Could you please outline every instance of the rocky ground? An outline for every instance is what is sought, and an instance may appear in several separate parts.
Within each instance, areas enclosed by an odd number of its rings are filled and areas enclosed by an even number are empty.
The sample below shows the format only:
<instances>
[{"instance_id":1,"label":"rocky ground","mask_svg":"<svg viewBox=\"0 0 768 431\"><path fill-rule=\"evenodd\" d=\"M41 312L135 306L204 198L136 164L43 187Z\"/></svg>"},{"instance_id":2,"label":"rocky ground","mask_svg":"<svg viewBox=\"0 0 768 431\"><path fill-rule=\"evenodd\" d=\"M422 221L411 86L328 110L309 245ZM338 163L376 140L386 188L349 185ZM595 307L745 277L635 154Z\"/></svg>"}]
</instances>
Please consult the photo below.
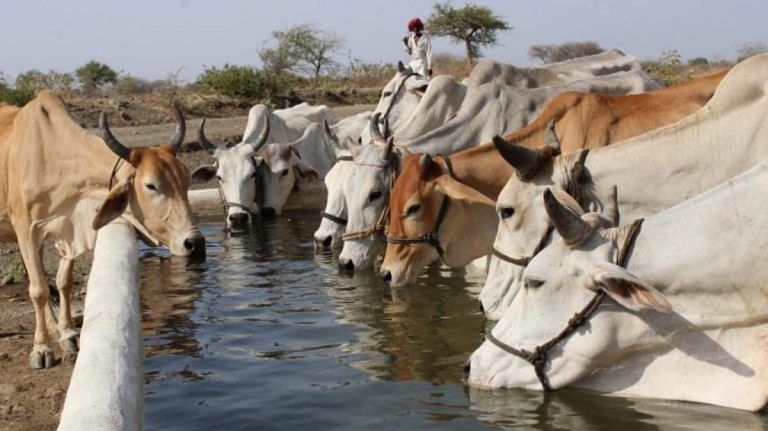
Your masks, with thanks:
<instances>
[{"instance_id":1,"label":"rocky ground","mask_svg":"<svg viewBox=\"0 0 768 431\"><path fill-rule=\"evenodd\" d=\"M34 313L27 291L27 279L16 244L0 243L0 430L51 430L56 429L73 365L61 363L52 368L43 370L32 370L28 368L28 355L32 346L34 327ZM113 131L127 146L153 145L167 141L173 130L173 125L168 124L132 127L115 127ZM237 142L247 121L245 116L209 120L206 125L206 135L215 142ZM196 144L196 130L199 123L195 116L189 117L185 151L179 156L191 171L201 164L212 162L212 158L205 152L199 150ZM75 311L82 310L82 300L92 257L90 253L75 261ZM46 245L44 255L49 285L54 286L58 259L52 246ZM333 108L334 118L338 119L375 108L371 105L356 105ZM61 358L61 352L57 351L57 358Z\"/></svg>"}]
</instances>

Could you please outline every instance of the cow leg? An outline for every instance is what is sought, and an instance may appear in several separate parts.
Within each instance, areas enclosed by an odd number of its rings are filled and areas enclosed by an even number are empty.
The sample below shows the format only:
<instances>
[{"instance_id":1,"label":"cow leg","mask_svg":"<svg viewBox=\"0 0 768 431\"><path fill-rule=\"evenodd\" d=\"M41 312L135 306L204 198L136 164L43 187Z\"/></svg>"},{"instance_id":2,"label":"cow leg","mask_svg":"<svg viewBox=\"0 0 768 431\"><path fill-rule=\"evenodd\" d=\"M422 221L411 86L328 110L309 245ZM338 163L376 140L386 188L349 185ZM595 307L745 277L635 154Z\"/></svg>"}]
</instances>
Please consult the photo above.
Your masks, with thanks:
<instances>
[{"instance_id":1,"label":"cow leg","mask_svg":"<svg viewBox=\"0 0 768 431\"><path fill-rule=\"evenodd\" d=\"M56 280L56 285L60 295L60 305L58 319L59 342L64 354L63 360L70 363L74 363L78 353L77 334L72 317L71 303L72 297L72 290L74 282L73 277L73 259L67 258L61 258L59 264Z\"/></svg>"},{"instance_id":2,"label":"cow leg","mask_svg":"<svg viewBox=\"0 0 768 431\"><path fill-rule=\"evenodd\" d=\"M45 276L42 257L42 248L33 241L19 239L19 247L28 272L30 282L29 289L30 298L34 306L36 323L33 348L30 357L30 367L34 369L49 368L55 364L53 351L49 346L50 336L46 319L49 297L49 291Z\"/></svg>"}]
</instances>

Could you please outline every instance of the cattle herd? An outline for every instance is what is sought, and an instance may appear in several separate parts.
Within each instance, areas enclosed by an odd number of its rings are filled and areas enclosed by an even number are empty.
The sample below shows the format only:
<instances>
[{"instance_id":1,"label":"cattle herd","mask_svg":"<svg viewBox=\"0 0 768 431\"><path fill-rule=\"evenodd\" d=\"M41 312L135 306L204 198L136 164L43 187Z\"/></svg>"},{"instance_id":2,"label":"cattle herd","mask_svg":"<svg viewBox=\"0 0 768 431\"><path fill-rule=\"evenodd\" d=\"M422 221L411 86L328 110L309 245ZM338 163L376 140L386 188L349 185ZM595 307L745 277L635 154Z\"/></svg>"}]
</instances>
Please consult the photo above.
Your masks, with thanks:
<instances>
[{"instance_id":1,"label":"cattle herd","mask_svg":"<svg viewBox=\"0 0 768 431\"><path fill-rule=\"evenodd\" d=\"M334 122L329 108L304 104L274 112L259 104L250 110L242 142L229 147L210 142L201 121L197 141L216 161L189 172L175 156L187 130L181 111L173 111L177 127L168 144L129 150L114 137L103 114L98 137L77 126L57 95L44 91L23 108L0 104L0 159L5 173L0 179L0 239L18 242L28 273L37 322L29 366L41 369L55 364L51 343L55 333L65 355L77 355L77 333L71 317L72 260L93 247L97 230L119 216L129 221L146 243L166 246L175 255L204 255L206 243L194 223L187 194L190 182L212 182L218 187L229 230L245 229L260 216L279 216L297 182L323 179L328 193L314 240L318 253L340 248L339 265L342 271L378 271L384 283L395 287L411 284L435 261L451 267L480 266L488 273L479 301L487 318L496 322L463 370L468 385L484 388L524 388L543 391L575 386L603 393L699 402L756 411L768 402L768 314L768 268L762 265L768 246L759 236L768 230L768 208L762 195L768 185L768 71L768 54L754 56L731 68L665 88L644 73L635 57L609 52L527 70L492 61L480 62L462 83L444 74L428 80L399 63L396 75L384 86L377 109ZM52 315L41 255L41 241L50 238L62 256L55 282L62 298L58 316Z\"/></svg>"}]
</instances>

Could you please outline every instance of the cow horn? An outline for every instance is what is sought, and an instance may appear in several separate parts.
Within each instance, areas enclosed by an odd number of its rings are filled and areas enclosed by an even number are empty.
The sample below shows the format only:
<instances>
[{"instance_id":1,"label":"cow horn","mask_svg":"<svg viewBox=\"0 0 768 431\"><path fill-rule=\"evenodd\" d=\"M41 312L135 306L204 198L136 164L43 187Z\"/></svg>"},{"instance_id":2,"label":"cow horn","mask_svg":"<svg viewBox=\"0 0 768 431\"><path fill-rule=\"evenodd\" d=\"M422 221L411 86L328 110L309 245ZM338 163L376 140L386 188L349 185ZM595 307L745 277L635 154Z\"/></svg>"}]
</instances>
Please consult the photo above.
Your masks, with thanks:
<instances>
[{"instance_id":1,"label":"cow horn","mask_svg":"<svg viewBox=\"0 0 768 431\"><path fill-rule=\"evenodd\" d=\"M384 138L386 139L392 137L391 129L390 127L388 118L385 118L383 124L383 129L382 133Z\"/></svg>"},{"instance_id":2,"label":"cow horn","mask_svg":"<svg viewBox=\"0 0 768 431\"><path fill-rule=\"evenodd\" d=\"M206 121L204 117L200 124L198 132L198 139L199 143L202 147L204 149L210 154L212 154L218 149L217 145L209 141L205 135L204 129Z\"/></svg>"},{"instance_id":3,"label":"cow horn","mask_svg":"<svg viewBox=\"0 0 768 431\"><path fill-rule=\"evenodd\" d=\"M402 61L398 61L397 66L397 71L402 74L406 72L406 69Z\"/></svg>"},{"instance_id":4,"label":"cow horn","mask_svg":"<svg viewBox=\"0 0 768 431\"><path fill-rule=\"evenodd\" d=\"M375 113L370 121L370 129L371 137L374 142L381 141L385 140L379 128L379 123L380 113Z\"/></svg>"},{"instance_id":5,"label":"cow horn","mask_svg":"<svg viewBox=\"0 0 768 431\"><path fill-rule=\"evenodd\" d=\"M590 226L578 215L559 202L550 189L547 189L544 193L544 202L546 211L553 225L557 231L569 246L577 245L585 238L590 230Z\"/></svg>"},{"instance_id":6,"label":"cow horn","mask_svg":"<svg viewBox=\"0 0 768 431\"><path fill-rule=\"evenodd\" d=\"M388 159L392 153L394 149L394 137L389 137L386 142L385 152L384 153L385 159Z\"/></svg>"},{"instance_id":7,"label":"cow horn","mask_svg":"<svg viewBox=\"0 0 768 431\"><path fill-rule=\"evenodd\" d=\"M541 153L509 142L497 135L493 137L493 142L497 150L508 163L517 170L518 176L524 179L530 178L536 174L541 166L542 158Z\"/></svg>"},{"instance_id":8,"label":"cow horn","mask_svg":"<svg viewBox=\"0 0 768 431\"><path fill-rule=\"evenodd\" d=\"M549 121L547 128L547 130L544 141L544 145L553 149L558 153L560 152L561 144L559 139L556 134L555 127L555 123L554 119Z\"/></svg>"},{"instance_id":9,"label":"cow horn","mask_svg":"<svg viewBox=\"0 0 768 431\"><path fill-rule=\"evenodd\" d=\"M257 140L255 144L252 145L255 151L260 150L267 142L270 132L270 127L269 114L265 118L266 123L264 129Z\"/></svg>"},{"instance_id":10,"label":"cow horn","mask_svg":"<svg viewBox=\"0 0 768 431\"><path fill-rule=\"evenodd\" d=\"M613 224L613 226L619 226L619 211L618 207L617 186L613 185L611 188L610 200L604 206L603 215L610 220Z\"/></svg>"},{"instance_id":11,"label":"cow horn","mask_svg":"<svg viewBox=\"0 0 768 431\"><path fill-rule=\"evenodd\" d=\"M184 141L186 130L186 125L184 117L178 104L174 104L172 113L174 120L176 124L176 129L170 140L170 145L174 152L177 152L181 147Z\"/></svg>"},{"instance_id":12,"label":"cow horn","mask_svg":"<svg viewBox=\"0 0 768 431\"><path fill-rule=\"evenodd\" d=\"M130 156L131 150L119 142L112 133L109 128L107 117L105 112L101 112L99 122L99 131L100 135L110 150L122 159L128 161Z\"/></svg>"},{"instance_id":13,"label":"cow horn","mask_svg":"<svg viewBox=\"0 0 768 431\"><path fill-rule=\"evenodd\" d=\"M330 138L332 145L340 149L342 149L342 147L337 136L330 127L330 126L327 119L324 119L323 123L324 127L325 134Z\"/></svg>"}]
</instances>

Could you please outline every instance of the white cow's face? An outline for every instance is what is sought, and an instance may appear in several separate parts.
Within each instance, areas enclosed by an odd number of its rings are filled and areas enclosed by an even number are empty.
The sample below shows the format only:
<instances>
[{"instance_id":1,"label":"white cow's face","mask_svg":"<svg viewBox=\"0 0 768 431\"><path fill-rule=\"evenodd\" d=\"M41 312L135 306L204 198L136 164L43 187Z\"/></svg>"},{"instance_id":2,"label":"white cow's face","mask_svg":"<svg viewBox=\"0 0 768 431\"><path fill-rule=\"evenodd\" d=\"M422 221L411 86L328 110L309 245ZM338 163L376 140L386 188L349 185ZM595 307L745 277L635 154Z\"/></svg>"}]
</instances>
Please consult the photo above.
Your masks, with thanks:
<instances>
[{"instance_id":1,"label":"white cow's face","mask_svg":"<svg viewBox=\"0 0 768 431\"><path fill-rule=\"evenodd\" d=\"M492 332L496 338L513 347L532 351L535 347L551 340L568 325L568 319L584 309L598 291L604 291L608 297L586 324L587 330L578 330L570 337L560 342L554 350L545 369L550 385L554 388L563 388L600 369L614 367L633 346L648 342L654 335L642 318L644 314L652 311L669 312L669 304L660 293L613 262L617 253L615 240L623 241L625 232L607 227L612 223L598 214L575 215L567 206L559 205L562 211L571 213L571 217L578 221L580 231L577 236L581 241L570 246L560 237L567 231L574 232L574 227L564 227L565 223L551 219L557 230L553 243L536 256L522 273L522 286ZM490 388L513 387L541 389L532 365L487 341L471 355L468 381L470 385ZM554 200L553 195L549 194L547 199Z\"/></svg>"},{"instance_id":2,"label":"white cow's face","mask_svg":"<svg viewBox=\"0 0 768 431\"><path fill-rule=\"evenodd\" d=\"M368 230L376 223L389 198L390 178L393 172L397 168L398 158L397 154L388 151L385 144L376 144L363 145L354 157L354 164L349 177L342 187L348 210L348 224L345 233L352 233ZM368 235L360 238L345 240L343 248L339 257L340 265L347 269L364 269L372 267L375 257L382 252L384 247L383 243L372 235Z\"/></svg>"},{"instance_id":3,"label":"white cow's face","mask_svg":"<svg viewBox=\"0 0 768 431\"><path fill-rule=\"evenodd\" d=\"M344 197L343 188L349 179L353 164L351 161L338 161L327 174L324 180L327 191L327 200L324 212L343 220L347 218L347 210L346 201ZM319 227L314 234L316 249L328 249L341 247L342 243L341 237L345 230L346 226L342 223L323 217Z\"/></svg>"},{"instance_id":4,"label":"white cow's face","mask_svg":"<svg viewBox=\"0 0 768 431\"><path fill-rule=\"evenodd\" d=\"M247 208L251 207L256 197L256 186L257 162L254 158L255 154L253 146L249 144L240 144L234 147L216 149L212 154L217 163L210 165L202 166L193 172L193 178L203 181L211 179L215 176L219 183L225 201L243 206ZM244 228L252 222L250 213L242 208L235 206L227 206L227 223L228 229L239 229Z\"/></svg>"}]
</instances>

